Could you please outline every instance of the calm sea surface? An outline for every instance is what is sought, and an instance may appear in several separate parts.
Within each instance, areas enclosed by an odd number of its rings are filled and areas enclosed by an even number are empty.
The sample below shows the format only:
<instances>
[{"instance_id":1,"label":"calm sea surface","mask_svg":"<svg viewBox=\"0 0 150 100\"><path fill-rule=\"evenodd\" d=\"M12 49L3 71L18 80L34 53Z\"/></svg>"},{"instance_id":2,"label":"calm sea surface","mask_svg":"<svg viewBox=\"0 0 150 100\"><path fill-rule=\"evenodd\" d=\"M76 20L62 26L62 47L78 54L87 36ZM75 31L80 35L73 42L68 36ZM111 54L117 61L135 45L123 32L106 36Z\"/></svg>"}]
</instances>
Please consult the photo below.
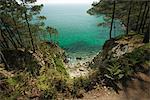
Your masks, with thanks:
<instances>
[{"instance_id":1,"label":"calm sea surface","mask_svg":"<svg viewBox=\"0 0 150 100\"><path fill-rule=\"evenodd\" d=\"M90 7L91 6L87 4L75 5L64 4L60 4L56 5L44 5L44 7L41 14L47 17L47 18L46 22L45 20L46 26L50 26L54 27L58 30L59 34L57 38L58 43L59 41L59 46L66 50L67 53L72 56L87 56L95 54L101 49L104 43L108 38L109 40L109 33L110 29L109 26L102 26L98 27L97 24L101 22L104 22L104 15L99 16L92 16L86 13L86 12ZM116 36L122 33L123 31L120 24L117 24L117 29L113 30L113 36ZM44 35L44 39L49 40L51 40L50 39L49 35Z\"/></svg>"}]
</instances>

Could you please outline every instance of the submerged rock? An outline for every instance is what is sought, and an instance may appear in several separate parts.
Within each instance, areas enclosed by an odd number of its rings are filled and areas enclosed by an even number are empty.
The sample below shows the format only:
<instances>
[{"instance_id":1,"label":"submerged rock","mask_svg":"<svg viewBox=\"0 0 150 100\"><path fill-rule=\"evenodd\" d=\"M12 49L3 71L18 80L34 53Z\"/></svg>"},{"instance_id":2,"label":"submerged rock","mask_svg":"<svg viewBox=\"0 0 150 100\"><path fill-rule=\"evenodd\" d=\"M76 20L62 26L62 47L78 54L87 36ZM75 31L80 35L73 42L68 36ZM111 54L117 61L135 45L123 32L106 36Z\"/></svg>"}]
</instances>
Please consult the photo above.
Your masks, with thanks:
<instances>
[{"instance_id":1,"label":"submerged rock","mask_svg":"<svg viewBox=\"0 0 150 100\"><path fill-rule=\"evenodd\" d=\"M77 60L82 60L82 57L76 57Z\"/></svg>"}]
</instances>

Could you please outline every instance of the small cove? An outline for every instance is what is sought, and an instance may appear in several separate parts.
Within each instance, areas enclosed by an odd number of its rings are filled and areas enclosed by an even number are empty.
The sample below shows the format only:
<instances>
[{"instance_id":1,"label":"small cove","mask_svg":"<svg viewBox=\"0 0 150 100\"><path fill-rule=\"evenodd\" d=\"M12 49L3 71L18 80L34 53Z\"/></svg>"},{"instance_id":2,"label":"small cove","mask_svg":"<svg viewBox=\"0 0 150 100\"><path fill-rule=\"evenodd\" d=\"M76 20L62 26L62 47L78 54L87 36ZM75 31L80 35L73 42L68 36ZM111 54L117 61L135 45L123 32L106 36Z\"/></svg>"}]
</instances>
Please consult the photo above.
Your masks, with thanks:
<instances>
[{"instance_id":1,"label":"small cove","mask_svg":"<svg viewBox=\"0 0 150 100\"><path fill-rule=\"evenodd\" d=\"M109 33L110 29L109 26L96 26L100 23L105 22L104 17L104 15L94 16L87 14L87 10L91 7L90 4L45 4L43 9L41 13L41 15L43 15L47 17L47 18L46 22L45 20L46 26L51 26L57 29L59 33L57 39L55 38L58 42L59 46L64 49L70 58L72 62L76 61L77 56L78 57L81 57L85 59L88 57L88 58L92 57L98 53L101 49L106 40L110 39L109 38ZM112 32L113 37L118 36L118 35L123 33L123 30L121 26L120 22L116 21L115 25L117 26L115 30L113 28L113 34ZM46 34L43 36L45 40L50 41L50 37L49 34Z\"/></svg>"}]
</instances>

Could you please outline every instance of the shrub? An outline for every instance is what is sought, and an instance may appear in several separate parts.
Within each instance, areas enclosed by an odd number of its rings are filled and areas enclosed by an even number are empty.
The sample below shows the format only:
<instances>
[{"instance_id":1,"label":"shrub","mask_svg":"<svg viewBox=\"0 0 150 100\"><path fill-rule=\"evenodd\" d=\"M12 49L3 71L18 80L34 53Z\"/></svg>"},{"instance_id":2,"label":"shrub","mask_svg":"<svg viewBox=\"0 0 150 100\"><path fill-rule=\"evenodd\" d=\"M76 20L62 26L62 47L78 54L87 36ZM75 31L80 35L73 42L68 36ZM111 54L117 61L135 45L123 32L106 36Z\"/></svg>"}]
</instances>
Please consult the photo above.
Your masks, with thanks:
<instances>
[{"instance_id":1,"label":"shrub","mask_svg":"<svg viewBox=\"0 0 150 100\"><path fill-rule=\"evenodd\" d=\"M109 65L106 69L106 74L104 76L109 79L113 80L117 80L117 81L123 78L124 77L123 70L121 70L121 65L120 65L116 63L112 63L112 65Z\"/></svg>"}]
</instances>

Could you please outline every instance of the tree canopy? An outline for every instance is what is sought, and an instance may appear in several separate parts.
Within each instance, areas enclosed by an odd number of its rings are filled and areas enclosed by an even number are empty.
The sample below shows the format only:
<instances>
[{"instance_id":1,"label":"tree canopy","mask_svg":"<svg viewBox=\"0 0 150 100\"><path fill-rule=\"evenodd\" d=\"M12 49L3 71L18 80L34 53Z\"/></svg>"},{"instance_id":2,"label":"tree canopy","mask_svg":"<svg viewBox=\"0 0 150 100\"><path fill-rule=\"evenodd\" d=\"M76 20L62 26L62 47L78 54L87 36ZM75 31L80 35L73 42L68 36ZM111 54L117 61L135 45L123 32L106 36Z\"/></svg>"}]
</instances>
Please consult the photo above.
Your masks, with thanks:
<instances>
[{"instance_id":1,"label":"tree canopy","mask_svg":"<svg viewBox=\"0 0 150 100\"><path fill-rule=\"evenodd\" d=\"M0 48L7 48L13 49L22 48L26 48L30 49L34 51L38 48L38 44L42 41L39 38L39 34L43 34L45 32L46 28L44 22L42 21L46 19L46 17L41 15L40 16L40 12L43 6L44 5L40 5L30 4L36 2L36 0L20 0L19 2L15 0L2 0L0 3L0 10L1 8L0 15L0 31L1 29L0 35L0 39L1 43L0 44ZM54 30L52 27L51 30Z\"/></svg>"},{"instance_id":2,"label":"tree canopy","mask_svg":"<svg viewBox=\"0 0 150 100\"><path fill-rule=\"evenodd\" d=\"M146 0L142 1L139 0L135 1L130 0L126 1L123 0L102 0L98 2L95 2L91 5L94 6L90 9L88 11L89 14L94 15L104 14L109 18L120 19L122 21L126 28L126 34L128 34L128 31L132 30L138 33L144 34L146 33L147 35L145 36L149 36L150 24L149 26L150 18L150 14L149 10L150 6L150 1ZM115 1L115 9L114 6L114 1ZM149 38L147 37L148 39L146 39L147 41L148 42ZM115 15L113 16L112 16L113 14ZM115 12L115 14L113 13ZM145 40L144 42L146 42Z\"/></svg>"}]
</instances>

